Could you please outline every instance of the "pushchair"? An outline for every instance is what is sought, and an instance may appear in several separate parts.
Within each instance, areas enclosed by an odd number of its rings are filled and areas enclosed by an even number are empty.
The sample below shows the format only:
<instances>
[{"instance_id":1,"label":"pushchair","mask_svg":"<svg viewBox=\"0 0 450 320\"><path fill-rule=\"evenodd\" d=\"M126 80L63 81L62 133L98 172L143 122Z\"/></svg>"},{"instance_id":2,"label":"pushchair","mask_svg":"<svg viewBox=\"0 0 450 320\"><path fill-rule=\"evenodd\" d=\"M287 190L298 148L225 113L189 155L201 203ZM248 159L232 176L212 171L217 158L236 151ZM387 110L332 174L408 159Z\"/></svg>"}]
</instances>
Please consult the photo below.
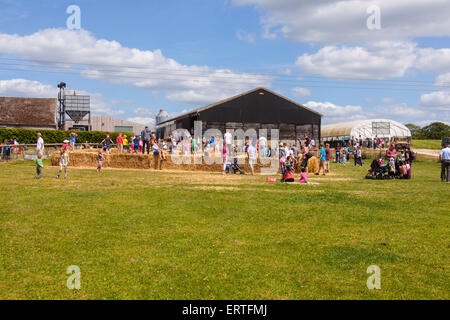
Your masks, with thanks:
<instances>
[{"instance_id":1,"label":"pushchair","mask_svg":"<svg viewBox=\"0 0 450 320\"><path fill-rule=\"evenodd\" d=\"M370 179L383 180L391 179L392 176L390 172L390 166L389 161L385 163L383 159L379 159L381 160L373 160L371 167L368 171L368 174L366 175L366 179Z\"/></svg>"},{"instance_id":2,"label":"pushchair","mask_svg":"<svg viewBox=\"0 0 450 320\"><path fill-rule=\"evenodd\" d=\"M238 163L238 159L234 157L233 162L231 165L231 171L234 175L235 174L238 172L242 175L246 174L245 173L244 170L240 167Z\"/></svg>"}]
</instances>

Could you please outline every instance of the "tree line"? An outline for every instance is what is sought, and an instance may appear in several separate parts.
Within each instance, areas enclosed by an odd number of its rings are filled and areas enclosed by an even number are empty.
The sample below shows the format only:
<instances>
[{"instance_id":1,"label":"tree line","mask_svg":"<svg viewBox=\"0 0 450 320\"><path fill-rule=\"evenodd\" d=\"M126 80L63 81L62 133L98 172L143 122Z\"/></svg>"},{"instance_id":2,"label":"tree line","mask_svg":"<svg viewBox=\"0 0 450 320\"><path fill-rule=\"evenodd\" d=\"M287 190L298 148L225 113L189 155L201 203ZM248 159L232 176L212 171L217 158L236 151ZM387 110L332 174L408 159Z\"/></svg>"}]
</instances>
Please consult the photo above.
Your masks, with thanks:
<instances>
[{"instance_id":1,"label":"tree line","mask_svg":"<svg viewBox=\"0 0 450 320\"><path fill-rule=\"evenodd\" d=\"M410 129L413 139L432 139L436 140L436 139L440 140L446 137L450 137L450 126L445 123L441 122L435 122L423 127L413 124L405 124Z\"/></svg>"}]
</instances>

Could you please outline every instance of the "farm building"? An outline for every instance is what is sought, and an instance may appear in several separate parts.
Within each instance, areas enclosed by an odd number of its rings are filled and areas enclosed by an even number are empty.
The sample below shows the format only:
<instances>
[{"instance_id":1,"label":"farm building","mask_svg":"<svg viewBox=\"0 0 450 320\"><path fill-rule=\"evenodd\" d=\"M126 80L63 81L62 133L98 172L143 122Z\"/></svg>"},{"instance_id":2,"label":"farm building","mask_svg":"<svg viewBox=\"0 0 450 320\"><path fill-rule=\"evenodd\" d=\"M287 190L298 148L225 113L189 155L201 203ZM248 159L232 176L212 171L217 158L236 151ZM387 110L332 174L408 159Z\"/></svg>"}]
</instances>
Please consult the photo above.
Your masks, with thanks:
<instances>
[{"instance_id":1,"label":"farm building","mask_svg":"<svg viewBox=\"0 0 450 320\"><path fill-rule=\"evenodd\" d=\"M393 137L411 137L411 132L407 127L400 123L392 120L382 119L373 119L369 120L364 120L326 125L322 127L321 136L324 141L347 141L357 139L392 138Z\"/></svg>"},{"instance_id":2,"label":"farm building","mask_svg":"<svg viewBox=\"0 0 450 320\"><path fill-rule=\"evenodd\" d=\"M268 134L270 139L270 129L279 129L279 137L281 141L295 141L303 138L305 134L317 140L320 140L321 114L265 88L260 87L255 89L221 101L196 109L175 117L169 118L159 115L157 125L157 133L158 137L166 139L176 129L186 129L193 135L195 121L202 121L203 128L203 133L209 129L218 129L223 133L228 129L232 130L241 129L245 131L249 129L256 129L257 133L260 129L268 129Z\"/></svg>"},{"instance_id":3,"label":"farm building","mask_svg":"<svg viewBox=\"0 0 450 320\"><path fill-rule=\"evenodd\" d=\"M133 133L138 134L145 128L145 125L138 123L124 120L105 115L101 115L99 116L95 116L91 118L90 130L93 131L116 132L129 132ZM89 131L89 124L88 120L82 120L77 123L70 121L66 121L66 125L65 130L76 130Z\"/></svg>"},{"instance_id":4,"label":"farm building","mask_svg":"<svg viewBox=\"0 0 450 320\"><path fill-rule=\"evenodd\" d=\"M7 128L43 129L57 130L56 114L57 108L57 100L54 98L28 98L6 97L0 97L0 127Z\"/></svg>"}]
</instances>

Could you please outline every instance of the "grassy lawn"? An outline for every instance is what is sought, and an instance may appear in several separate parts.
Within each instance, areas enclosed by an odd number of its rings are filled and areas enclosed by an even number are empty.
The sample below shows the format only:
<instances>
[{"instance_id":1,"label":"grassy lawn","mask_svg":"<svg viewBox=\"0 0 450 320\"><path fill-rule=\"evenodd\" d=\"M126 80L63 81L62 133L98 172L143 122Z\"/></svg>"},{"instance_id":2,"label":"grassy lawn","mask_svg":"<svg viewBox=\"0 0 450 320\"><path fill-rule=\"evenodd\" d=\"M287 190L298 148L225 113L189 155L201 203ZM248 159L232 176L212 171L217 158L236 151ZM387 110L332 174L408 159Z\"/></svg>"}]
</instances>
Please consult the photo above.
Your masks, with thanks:
<instances>
[{"instance_id":1,"label":"grassy lawn","mask_svg":"<svg viewBox=\"0 0 450 320\"><path fill-rule=\"evenodd\" d=\"M55 179L57 168L46 167L44 181L33 181L34 166L31 162L0 164L0 192L2 203L0 213L0 299L324 299L450 299L450 224L449 197L450 185L439 181L440 165L432 162L415 162L412 181L371 181L363 179L369 162L362 168L332 166L333 176L311 178L320 185L294 185L268 184L263 176L223 176L219 174L201 173L107 170L98 175L94 170L70 169L68 181ZM366 270L371 264L381 267L381 290L368 291ZM66 268L74 264L81 268L81 290L68 291Z\"/></svg>"},{"instance_id":2,"label":"grassy lawn","mask_svg":"<svg viewBox=\"0 0 450 320\"><path fill-rule=\"evenodd\" d=\"M441 150L442 148L442 140L419 140L413 139L412 142L412 148L419 149L424 149Z\"/></svg>"}]
</instances>

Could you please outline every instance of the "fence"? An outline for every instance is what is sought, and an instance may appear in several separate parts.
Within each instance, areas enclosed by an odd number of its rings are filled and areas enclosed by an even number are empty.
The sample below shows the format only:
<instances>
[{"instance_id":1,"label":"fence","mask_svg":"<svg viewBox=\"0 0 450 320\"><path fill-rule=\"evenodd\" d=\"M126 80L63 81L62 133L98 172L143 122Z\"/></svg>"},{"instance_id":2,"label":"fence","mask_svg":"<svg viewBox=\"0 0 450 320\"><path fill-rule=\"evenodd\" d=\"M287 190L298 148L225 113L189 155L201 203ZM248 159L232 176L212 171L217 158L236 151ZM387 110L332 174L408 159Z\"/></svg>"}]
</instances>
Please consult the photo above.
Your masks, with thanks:
<instances>
[{"instance_id":1,"label":"fence","mask_svg":"<svg viewBox=\"0 0 450 320\"><path fill-rule=\"evenodd\" d=\"M6 161L35 160L37 155L36 148L36 144L27 144L9 145L5 145L1 144L0 147L0 161ZM51 158L51 154L61 148L63 144L46 144L44 149L43 156L44 159ZM80 149L85 149L98 148L102 144L92 143L83 143L75 144L75 148Z\"/></svg>"}]
</instances>

